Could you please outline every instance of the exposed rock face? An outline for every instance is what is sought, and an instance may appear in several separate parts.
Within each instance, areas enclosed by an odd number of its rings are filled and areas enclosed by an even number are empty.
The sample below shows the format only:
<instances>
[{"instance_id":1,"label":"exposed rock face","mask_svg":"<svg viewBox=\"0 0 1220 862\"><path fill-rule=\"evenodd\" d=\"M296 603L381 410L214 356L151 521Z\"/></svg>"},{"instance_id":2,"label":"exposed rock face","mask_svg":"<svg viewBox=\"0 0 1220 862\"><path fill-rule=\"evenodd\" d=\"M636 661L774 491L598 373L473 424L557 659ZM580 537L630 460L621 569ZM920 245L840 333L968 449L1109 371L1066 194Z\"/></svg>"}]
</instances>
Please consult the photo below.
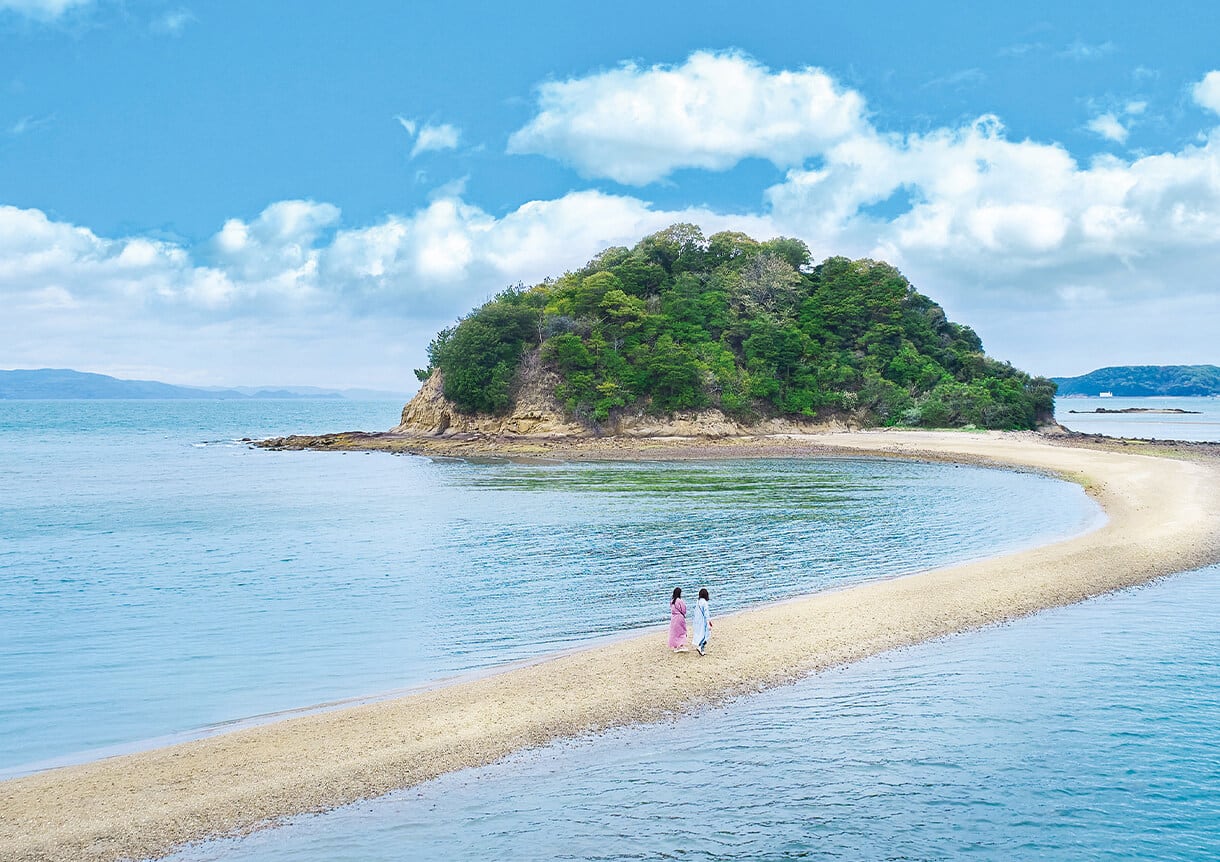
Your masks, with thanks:
<instances>
[{"instance_id":1,"label":"exposed rock face","mask_svg":"<svg viewBox=\"0 0 1220 862\"><path fill-rule=\"evenodd\" d=\"M559 380L556 375L543 369L536 353L523 360L519 370L513 407L506 416L469 415L464 413L443 395L443 381L439 371L435 371L403 410L400 425L392 429L393 433L413 435L450 436L463 434L538 436L587 436L592 433L585 426L569 422L564 416L562 408L554 398L553 391Z\"/></svg>"},{"instance_id":2,"label":"exposed rock face","mask_svg":"<svg viewBox=\"0 0 1220 862\"><path fill-rule=\"evenodd\" d=\"M635 438L662 437L697 437L714 438L764 434L809 433L831 430L847 430L855 427L853 423L804 421L784 418L769 419L753 425L740 423L717 409L677 412L668 416L652 416L642 412L617 415L601 429L568 420L553 393L560 380L557 375L545 369L536 352L525 358L519 369L512 410L504 416L472 415L463 413L444 396L441 374L436 370L404 408L400 423L391 433L406 435L451 437L461 435L561 437L589 437L607 434Z\"/></svg>"}]
</instances>

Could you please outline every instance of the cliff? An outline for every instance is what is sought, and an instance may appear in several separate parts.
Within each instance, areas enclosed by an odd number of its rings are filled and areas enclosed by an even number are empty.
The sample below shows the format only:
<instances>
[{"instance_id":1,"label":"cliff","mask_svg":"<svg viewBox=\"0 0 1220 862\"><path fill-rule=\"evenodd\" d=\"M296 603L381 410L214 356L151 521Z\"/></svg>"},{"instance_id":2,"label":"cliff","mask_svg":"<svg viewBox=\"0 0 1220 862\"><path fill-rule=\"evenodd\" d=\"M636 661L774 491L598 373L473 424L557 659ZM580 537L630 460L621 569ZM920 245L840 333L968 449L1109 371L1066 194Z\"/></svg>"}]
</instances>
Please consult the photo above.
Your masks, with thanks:
<instances>
[{"instance_id":1,"label":"cliff","mask_svg":"<svg viewBox=\"0 0 1220 862\"><path fill-rule=\"evenodd\" d=\"M519 367L514 381L512 408L503 416L465 413L444 396L442 372L435 370L403 410L400 424L391 430L391 434L422 437L453 437L467 435L498 437L576 437L619 436L631 438L668 437L720 438L763 434L808 433L856 428L859 423L836 420L825 422L799 421L788 418L773 418L750 424L728 417L719 409L677 411L664 416L650 415L641 410L620 413L600 425L586 425L568 419L554 394L560 376L545 368L536 349L526 357Z\"/></svg>"}]
</instances>

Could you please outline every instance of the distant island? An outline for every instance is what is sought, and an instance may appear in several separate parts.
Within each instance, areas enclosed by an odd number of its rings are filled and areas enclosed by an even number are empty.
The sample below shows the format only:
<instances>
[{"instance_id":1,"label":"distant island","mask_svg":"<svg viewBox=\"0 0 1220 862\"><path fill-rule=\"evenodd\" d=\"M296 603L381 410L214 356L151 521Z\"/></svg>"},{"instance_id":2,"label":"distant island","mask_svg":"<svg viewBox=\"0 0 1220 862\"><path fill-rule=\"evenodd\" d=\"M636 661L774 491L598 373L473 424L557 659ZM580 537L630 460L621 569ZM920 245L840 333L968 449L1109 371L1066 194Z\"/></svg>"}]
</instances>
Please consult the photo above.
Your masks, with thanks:
<instances>
[{"instance_id":1,"label":"distant island","mask_svg":"<svg viewBox=\"0 0 1220 862\"><path fill-rule=\"evenodd\" d=\"M402 397L401 393L369 390L328 390L309 387L241 387L222 389L180 386L153 381L121 379L106 375L65 369L20 369L16 370L0 370L0 400L142 399L203 400L296 399L396 399Z\"/></svg>"},{"instance_id":2,"label":"distant island","mask_svg":"<svg viewBox=\"0 0 1220 862\"><path fill-rule=\"evenodd\" d=\"M1184 396L1203 396L1220 395L1220 367L1213 365L1199 365L1175 366L1119 366L1102 368L1081 376L1066 378L1061 377L1051 378L1058 386L1058 394L1062 396L1098 396L1105 391L1117 397Z\"/></svg>"},{"instance_id":3,"label":"distant island","mask_svg":"<svg viewBox=\"0 0 1220 862\"><path fill-rule=\"evenodd\" d=\"M1195 411L1178 408L1146 408L1128 407L1130 408L1115 409L1099 408L1092 410L1068 410L1069 414L1140 414L1173 415L1200 414L1202 411Z\"/></svg>"},{"instance_id":4,"label":"distant island","mask_svg":"<svg viewBox=\"0 0 1220 862\"><path fill-rule=\"evenodd\" d=\"M1033 377L987 355L972 328L948 320L941 306L915 289L897 269L882 261L831 257L815 265L804 242L786 237L760 241L734 231L705 237L697 226L679 223L626 247L608 248L583 267L537 284L507 289L437 335L428 348L429 366L416 372L424 386L405 410L398 433L553 433L557 434L718 433L806 424L1030 429L1051 420L1055 387L1049 379Z\"/></svg>"}]
</instances>

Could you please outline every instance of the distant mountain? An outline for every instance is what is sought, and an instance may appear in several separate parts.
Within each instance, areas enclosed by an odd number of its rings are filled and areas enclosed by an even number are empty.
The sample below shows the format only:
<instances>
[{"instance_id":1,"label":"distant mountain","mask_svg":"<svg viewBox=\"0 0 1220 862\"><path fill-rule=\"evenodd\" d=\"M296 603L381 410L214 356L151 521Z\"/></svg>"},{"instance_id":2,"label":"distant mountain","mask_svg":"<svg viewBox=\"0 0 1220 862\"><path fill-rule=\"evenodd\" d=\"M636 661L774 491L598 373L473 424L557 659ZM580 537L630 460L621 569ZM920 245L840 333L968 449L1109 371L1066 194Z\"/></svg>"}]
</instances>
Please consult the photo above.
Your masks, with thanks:
<instances>
[{"instance_id":1,"label":"distant mountain","mask_svg":"<svg viewBox=\"0 0 1220 862\"><path fill-rule=\"evenodd\" d=\"M369 390L328 390L311 387L238 387L226 389L179 386L155 381L127 380L100 374L64 369L21 369L17 370L0 370L0 400L39 399L57 400L76 399L175 399L238 400L261 399L336 399L345 397L358 400L379 399L401 399L404 394Z\"/></svg>"},{"instance_id":2,"label":"distant mountain","mask_svg":"<svg viewBox=\"0 0 1220 862\"><path fill-rule=\"evenodd\" d=\"M1123 366L1102 368L1081 376L1068 378L1051 378L1058 386L1058 396L1081 395L1096 396L1103 392L1109 392L1118 397L1177 396L1199 396L1220 395L1220 367L1213 365L1195 365L1191 366Z\"/></svg>"},{"instance_id":3,"label":"distant mountain","mask_svg":"<svg viewBox=\"0 0 1220 862\"><path fill-rule=\"evenodd\" d=\"M411 397L412 393L405 390L380 390L356 388L338 390L307 386L236 386L229 389L250 396L260 398L289 398L340 397L351 400L400 400ZM218 391L218 387L206 387Z\"/></svg>"}]
</instances>

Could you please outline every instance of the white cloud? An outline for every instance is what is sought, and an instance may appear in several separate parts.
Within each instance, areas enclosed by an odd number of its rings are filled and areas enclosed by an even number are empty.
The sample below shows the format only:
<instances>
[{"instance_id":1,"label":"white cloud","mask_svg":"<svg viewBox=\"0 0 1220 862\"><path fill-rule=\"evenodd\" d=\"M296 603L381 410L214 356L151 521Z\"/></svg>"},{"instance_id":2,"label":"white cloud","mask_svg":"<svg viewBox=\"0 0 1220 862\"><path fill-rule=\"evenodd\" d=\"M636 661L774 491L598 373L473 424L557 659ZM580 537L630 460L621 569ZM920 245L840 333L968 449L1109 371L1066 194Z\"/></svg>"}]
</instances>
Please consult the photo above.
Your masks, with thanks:
<instances>
[{"instance_id":1,"label":"white cloud","mask_svg":"<svg viewBox=\"0 0 1220 862\"><path fill-rule=\"evenodd\" d=\"M8 132L11 136L17 137L31 132L49 125L54 121L54 115L40 116L42 117L31 116L27 116L20 118L9 127Z\"/></svg>"},{"instance_id":2,"label":"white cloud","mask_svg":"<svg viewBox=\"0 0 1220 862\"><path fill-rule=\"evenodd\" d=\"M1088 122L1087 128L1091 131L1106 139L1120 144L1125 143L1129 133L1127 129L1112 112L1097 116Z\"/></svg>"},{"instance_id":3,"label":"white cloud","mask_svg":"<svg viewBox=\"0 0 1220 862\"><path fill-rule=\"evenodd\" d=\"M247 223L237 219L229 219L212 241L212 262L226 277L241 286L228 294L222 282L214 282L214 297L231 301L241 294L245 301L268 301L268 297L291 297L294 302L316 297L321 291L316 279L321 251L315 246L323 232L338 221L340 213L335 206L307 201L280 201L266 208L254 221Z\"/></svg>"},{"instance_id":4,"label":"white cloud","mask_svg":"<svg viewBox=\"0 0 1220 862\"><path fill-rule=\"evenodd\" d=\"M177 8L165 12L151 23L150 28L155 32L165 35L178 36L191 23L198 19L186 8Z\"/></svg>"},{"instance_id":5,"label":"white cloud","mask_svg":"<svg viewBox=\"0 0 1220 862\"><path fill-rule=\"evenodd\" d=\"M1196 83L1192 89L1192 94L1195 102L1213 113L1220 114L1220 71L1210 71L1200 82Z\"/></svg>"},{"instance_id":6,"label":"white cloud","mask_svg":"<svg viewBox=\"0 0 1220 862\"><path fill-rule=\"evenodd\" d=\"M411 153L412 158L429 151L438 151L457 148L460 137L460 129L450 124L431 125L427 124L420 128L416 141Z\"/></svg>"},{"instance_id":7,"label":"white cloud","mask_svg":"<svg viewBox=\"0 0 1220 862\"><path fill-rule=\"evenodd\" d=\"M192 361L232 371L202 382L250 382L250 367L283 382L401 387L414 385L411 369L425 363L424 348L437 329L512 282L535 282L581 264L610 244L632 244L643 235L680 220L700 221L717 229L732 226L766 234L766 221L755 217L738 218L700 210L660 211L637 199L580 191L555 200L529 202L499 219L454 195L438 197L418 211L357 228L337 229L340 211L327 203L278 201L251 220L229 219L209 241L194 249L146 237L107 239L81 227L52 220L40 211L0 206L0 342L0 367L64 365L104 371L146 366L155 377L157 363L187 367Z\"/></svg>"},{"instance_id":8,"label":"white cloud","mask_svg":"<svg viewBox=\"0 0 1220 862\"><path fill-rule=\"evenodd\" d=\"M1060 55L1078 61L1086 61L1095 60L1114 52L1117 46L1110 42L1095 44L1087 43L1078 39L1065 48Z\"/></svg>"},{"instance_id":9,"label":"white cloud","mask_svg":"<svg viewBox=\"0 0 1220 862\"><path fill-rule=\"evenodd\" d=\"M430 151L439 151L457 148L461 135L460 129L453 125L446 123L442 124L420 123L415 120L396 115L395 119L408 135L416 139L410 154L411 159Z\"/></svg>"},{"instance_id":10,"label":"white cloud","mask_svg":"<svg viewBox=\"0 0 1220 862\"><path fill-rule=\"evenodd\" d=\"M97 366L71 357L105 354L124 366L191 361L234 364L229 382L249 382L248 365L312 371L312 378L286 375L280 381L402 386L436 329L510 283L532 283L580 265L608 245L627 245L675 221L696 221L708 232L734 228L763 238L783 234L805 239L817 257L838 254L887 258L958 319L977 327L994 353L1039 373L1058 373L1085 354L1120 362L1115 332L1152 343L1131 357L1184 362L1215 361L1215 332L1220 331L1220 292L1210 274L1220 271L1220 126L1181 150L1127 158L1107 154L1082 165L1063 145L1010 139L999 119L988 114L964 125L905 135L879 132L863 118L861 97L827 82L840 104L860 106L834 135L820 139L816 166L794 165L752 213L727 213L698 208L662 210L637 197L586 190L524 203L505 215L493 215L467 199L461 182L436 191L424 207L362 225L341 225L339 209L321 201L279 201L252 218L228 219L210 240L194 248L149 237L105 238L37 211L0 206L0 364ZM693 126L649 154L651 173L691 161ZM724 86L735 87L743 74L763 93L781 76L729 54ZM735 141L759 141L757 115L745 112ZM1196 89L1196 99L1207 106L1210 80L1220 89L1220 73L1212 73ZM622 76L629 96L652 70ZM719 102L703 75L698 93ZM328 377L339 366L364 376ZM709 120L726 125L731 119L712 110ZM746 145L731 144L720 153L743 152ZM601 85L596 100L614 99Z\"/></svg>"},{"instance_id":11,"label":"white cloud","mask_svg":"<svg viewBox=\"0 0 1220 862\"><path fill-rule=\"evenodd\" d=\"M830 76L815 67L775 73L743 54L696 52L679 66L654 66L644 69L630 64L583 78L544 84L538 90L539 111L529 123L509 138L509 152L549 155L569 163L586 176L606 177L622 183L640 185L653 182L680 168L727 169L746 157L765 158L782 167L792 166L863 130L864 100L857 92L841 90Z\"/></svg>"},{"instance_id":12,"label":"white cloud","mask_svg":"<svg viewBox=\"0 0 1220 862\"><path fill-rule=\"evenodd\" d=\"M0 12L8 11L34 18L44 20L52 20L58 18L71 9L90 5L93 0L0 0Z\"/></svg>"}]
</instances>

